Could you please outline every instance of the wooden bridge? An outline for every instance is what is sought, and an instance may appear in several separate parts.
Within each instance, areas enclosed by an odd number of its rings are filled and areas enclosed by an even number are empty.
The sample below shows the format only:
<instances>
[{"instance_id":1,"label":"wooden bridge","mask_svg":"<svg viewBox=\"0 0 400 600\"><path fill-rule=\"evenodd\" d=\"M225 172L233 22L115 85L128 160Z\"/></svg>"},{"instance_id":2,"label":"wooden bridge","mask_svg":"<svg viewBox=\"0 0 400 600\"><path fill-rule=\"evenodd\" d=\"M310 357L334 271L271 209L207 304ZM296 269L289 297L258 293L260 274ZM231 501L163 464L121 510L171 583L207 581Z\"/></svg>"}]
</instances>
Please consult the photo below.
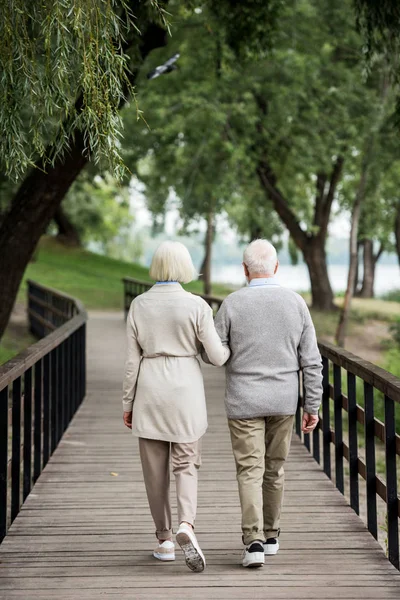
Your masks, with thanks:
<instances>
[{"instance_id":1,"label":"wooden bridge","mask_svg":"<svg viewBox=\"0 0 400 600\"><path fill-rule=\"evenodd\" d=\"M207 559L207 570L200 575L187 570L180 550L176 562L161 564L151 557L155 539L146 499L136 442L122 424L121 403L121 384L124 361L124 323L122 314L92 313L87 323L87 354L86 395L83 380L85 373L82 357L86 316L82 312L69 310L67 321L38 343L40 348L24 354L22 359L0 369L0 402L11 397L12 407L7 404L6 430L3 409L0 421L1 522L7 534L0 547L0 599L22 598L26 600L81 600L102 598L159 599L292 599L400 599L400 573L388 560L382 548L314 458L326 439L327 419L317 437L304 443L295 435L286 472L286 486L280 550L278 556L268 557L263 568L255 571L243 569L240 564L241 554L240 513L235 474L223 404L224 370L204 366L210 426L204 441L203 465L200 474L197 533ZM42 335L52 329L49 305L55 306L54 296L32 292L44 312L32 323L43 328ZM340 464L348 446L354 452L353 441L341 445L342 454L337 450L340 439L336 428L336 436L330 431L329 450L335 463L336 485L340 485ZM30 416L30 400L40 426L40 433L33 427L33 444L30 427L20 427ZM338 381L331 389L325 375L326 397L338 395ZM339 405L352 406L350 385L347 398L342 394ZM73 372L77 381L77 386L64 386ZM12 439L7 448L3 438L8 426ZM375 492L379 494L379 479L374 472ZM64 311L59 300L56 310L59 318ZM391 427L384 427L383 437L389 437ZM391 537L392 563L396 546ZM45 352L38 368L36 361L41 352ZM371 467L366 455L368 480ZM395 435L395 465L398 440ZM375 435L383 435L375 424ZM370 509L369 526L374 525ZM391 511L390 494L385 488ZM353 479L352 489L354 506L355 492Z\"/></svg>"}]
</instances>

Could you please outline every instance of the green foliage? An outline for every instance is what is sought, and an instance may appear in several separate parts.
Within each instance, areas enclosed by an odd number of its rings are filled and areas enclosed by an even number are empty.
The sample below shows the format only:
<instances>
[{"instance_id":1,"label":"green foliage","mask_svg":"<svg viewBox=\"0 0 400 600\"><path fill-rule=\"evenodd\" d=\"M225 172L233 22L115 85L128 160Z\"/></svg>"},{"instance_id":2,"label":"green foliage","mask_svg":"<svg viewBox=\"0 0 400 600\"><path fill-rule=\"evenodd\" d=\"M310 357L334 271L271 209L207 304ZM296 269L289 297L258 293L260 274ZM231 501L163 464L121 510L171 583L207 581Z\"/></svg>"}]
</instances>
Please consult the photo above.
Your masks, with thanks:
<instances>
[{"instance_id":1,"label":"green foliage","mask_svg":"<svg viewBox=\"0 0 400 600\"><path fill-rule=\"evenodd\" d=\"M272 47L275 33L280 15L284 5L284 0L249 0L245 2L233 2L229 0L219 0L218 2L208 1L206 5L219 22L224 24L225 39L228 46L234 51L235 55L241 58L251 58L263 54Z\"/></svg>"},{"instance_id":2,"label":"green foliage","mask_svg":"<svg viewBox=\"0 0 400 600\"><path fill-rule=\"evenodd\" d=\"M397 349L400 350L400 319L394 322L390 327L390 331L392 335L392 337L397 346ZM400 368L399 370L399 377L400 375Z\"/></svg>"},{"instance_id":3,"label":"green foliage","mask_svg":"<svg viewBox=\"0 0 400 600\"><path fill-rule=\"evenodd\" d=\"M226 210L242 235L258 230L269 236L279 236L282 229L260 189L256 176L257 163L266 153L277 177L279 186L304 230L315 235L315 201L317 175L323 173L328 177L338 154L345 155L344 194L348 207L352 204L361 161L361 152L380 103L377 72L372 70L368 83L363 76L362 40L355 30L353 9L350 1L288 0L279 4L279 18L271 47L268 38L258 52L249 49L252 60L244 60L227 32L216 28L215 16L222 7L207 9L207 4L201 12L185 11L178 30L169 45L170 54L180 50L179 70L169 76L155 80L140 99L150 130L138 125L128 109L124 112L127 136L124 145L132 171L139 158L139 175L146 184L149 206L161 221L171 189L175 190L182 216L190 220L206 214L211 207L214 211ZM160 61L157 52L144 65L150 70ZM265 114L260 109L260 101L266 105ZM270 10L273 4L266 2L265 11Z\"/></svg>"},{"instance_id":4,"label":"green foliage","mask_svg":"<svg viewBox=\"0 0 400 600\"><path fill-rule=\"evenodd\" d=\"M148 0L136 6L133 13L127 0L77 0L73 3L65 0L49 3L36 0L1 0L0 44L0 127L2 134L0 141L0 156L5 174L18 180L37 158L41 159L41 168L45 168L68 149L72 135L82 134L85 141L86 151L97 164L101 159L119 178L124 172L120 154L121 120L119 114L120 101L133 93L128 71L129 62L125 52L131 46L137 54L141 24L164 17L156 0Z\"/></svg>"},{"instance_id":5,"label":"green foliage","mask_svg":"<svg viewBox=\"0 0 400 600\"><path fill-rule=\"evenodd\" d=\"M394 60L398 53L399 47L399 33L398 24L400 20L400 4L395 0L355 0L355 4L357 12L357 22L359 27L365 38L366 46L365 50L369 58L373 58L373 52L385 50Z\"/></svg>"},{"instance_id":6,"label":"green foliage","mask_svg":"<svg viewBox=\"0 0 400 600\"><path fill-rule=\"evenodd\" d=\"M400 290L392 290L384 294L383 299L383 300L396 302L400 303Z\"/></svg>"},{"instance_id":7,"label":"green foliage","mask_svg":"<svg viewBox=\"0 0 400 600\"><path fill-rule=\"evenodd\" d=\"M110 249L114 247L116 238L122 243L127 239L133 218L130 214L129 205L129 189L121 185L107 172L102 178L98 175L93 177L90 172L85 171L73 184L63 204L64 210L78 231L81 239L84 243L97 242L100 246L102 252L111 256Z\"/></svg>"}]
</instances>

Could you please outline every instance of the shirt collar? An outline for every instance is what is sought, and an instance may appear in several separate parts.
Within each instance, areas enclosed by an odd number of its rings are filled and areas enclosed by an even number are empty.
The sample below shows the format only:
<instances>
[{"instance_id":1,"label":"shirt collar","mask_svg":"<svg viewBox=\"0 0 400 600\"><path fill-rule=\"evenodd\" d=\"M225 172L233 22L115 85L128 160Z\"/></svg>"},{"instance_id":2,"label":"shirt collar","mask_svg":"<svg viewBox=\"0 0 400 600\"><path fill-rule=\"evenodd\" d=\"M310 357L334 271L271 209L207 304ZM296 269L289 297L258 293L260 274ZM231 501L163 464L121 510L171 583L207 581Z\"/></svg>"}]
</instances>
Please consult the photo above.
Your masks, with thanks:
<instances>
[{"instance_id":1,"label":"shirt collar","mask_svg":"<svg viewBox=\"0 0 400 600\"><path fill-rule=\"evenodd\" d=\"M175 281L158 281L154 284L157 285L169 285L176 284L179 282Z\"/></svg>"},{"instance_id":2,"label":"shirt collar","mask_svg":"<svg viewBox=\"0 0 400 600\"><path fill-rule=\"evenodd\" d=\"M270 277L268 278L256 278L251 280L249 284L249 287L272 286L280 286L280 285L276 277Z\"/></svg>"}]
</instances>

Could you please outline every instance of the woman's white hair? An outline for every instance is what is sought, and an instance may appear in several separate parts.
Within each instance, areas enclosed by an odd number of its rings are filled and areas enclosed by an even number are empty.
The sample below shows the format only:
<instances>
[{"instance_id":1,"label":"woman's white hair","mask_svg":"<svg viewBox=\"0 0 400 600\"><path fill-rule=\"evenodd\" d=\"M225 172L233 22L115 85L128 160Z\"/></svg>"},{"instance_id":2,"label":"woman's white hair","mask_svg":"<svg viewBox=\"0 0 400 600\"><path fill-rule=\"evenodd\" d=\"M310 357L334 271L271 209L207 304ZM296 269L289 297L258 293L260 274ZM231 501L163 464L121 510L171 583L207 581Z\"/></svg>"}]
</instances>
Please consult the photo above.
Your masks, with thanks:
<instances>
[{"instance_id":1,"label":"woman's white hair","mask_svg":"<svg viewBox=\"0 0 400 600\"><path fill-rule=\"evenodd\" d=\"M273 277L278 260L275 247L268 241L264 239L257 239L249 244L244 251L243 261L247 268L250 274L264 274Z\"/></svg>"},{"instance_id":2,"label":"woman's white hair","mask_svg":"<svg viewBox=\"0 0 400 600\"><path fill-rule=\"evenodd\" d=\"M197 277L197 273L188 250L181 242L165 241L156 250L153 257L150 269L150 277L156 281L177 281L181 283L188 283Z\"/></svg>"}]
</instances>

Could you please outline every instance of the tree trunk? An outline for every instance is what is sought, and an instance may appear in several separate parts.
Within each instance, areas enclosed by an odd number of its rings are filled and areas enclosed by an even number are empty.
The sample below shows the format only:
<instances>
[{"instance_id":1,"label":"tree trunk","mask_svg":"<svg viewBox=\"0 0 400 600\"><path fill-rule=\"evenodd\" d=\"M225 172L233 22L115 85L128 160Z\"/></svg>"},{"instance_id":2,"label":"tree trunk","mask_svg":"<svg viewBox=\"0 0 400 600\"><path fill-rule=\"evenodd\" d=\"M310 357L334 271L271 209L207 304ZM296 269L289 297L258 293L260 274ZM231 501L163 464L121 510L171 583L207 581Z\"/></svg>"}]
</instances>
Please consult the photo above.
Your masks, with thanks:
<instances>
[{"instance_id":1,"label":"tree trunk","mask_svg":"<svg viewBox=\"0 0 400 600\"><path fill-rule=\"evenodd\" d=\"M212 291L211 276L212 245L214 238L214 215L213 211L210 211L207 217L207 228L204 243L205 253L200 273L200 280L202 280L204 284L203 290L205 295L210 295Z\"/></svg>"},{"instance_id":2,"label":"tree trunk","mask_svg":"<svg viewBox=\"0 0 400 600\"><path fill-rule=\"evenodd\" d=\"M400 267L400 200L397 205L397 209L395 221L395 233L396 249L398 257L399 265Z\"/></svg>"},{"instance_id":3,"label":"tree trunk","mask_svg":"<svg viewBox=\"0 0 400 600\"><path fill-rule=\"evenodd\" d=\"M5 330L18 290L25 269L41 236L45 231L70 186L87 162L87 158L83 156L84 142L82 135L76 134L73 145L63 161L59 160L46 173L41 169L37 168L32 170L19 189L3 222L0 232L0 256L2 257L0 269L0 287L2 294L0 305L0 339Z\"/></svg>"},{"instance_id":4,"label":"tree trunk","mask_svg":"<svg viewBox=\"0 0 400 600\"><path fill-rule=\"evenodd\" d=\"M303 251L304 260L308 268L311 286L312 302L312 307L323 311L336 310L334 303L334 295L329 278L326 258L325 245L323 241L317 235L309 238Z\"/></svg>"},{"instance_id":5,"label":"tree trunk","mask_svg":"<svg viewBox=\"0 0 400 600\"><path fill-rule=\"evenodd\" d=\"M363 298L374 298L374 288L375 272L376 262L374 253L373 248L373 239L363 239L363 280L362 287L358 295Z\"/></svg>"},{"instance_id":6,"label":"tree trunk","mask_svg":"<svg viewBox=\"0 0 400 600\"><path fill-rule=\"evenodd\" d=\"M344 346L348 320L354 291L354 286L358 262L358 232L361 213L361 206L365 196L365 190L367 179L367 170L368 158L364 162L359 185L355 201L352 214L350 238L350 258L347 287L343 305L336 333L336 343L340 346Z\"/></svg>"},{"instance_id":7,"label":"tree trunk","mask_svg":"<svg viewBox=\"0 0 400 600\"><path fill-rule=\"evenodd\" d=\"M80 247L81 243L79 232L75 226L64 211L63 212L62 206L58 206L55 212L54 216L54 220L57 226L58 230L57 236L58 240L67 246Z\"/></svg>"},{"instance_id":8,"label":"tree trunk","mask_svg":"<svg viewBox=\"0 0 400 600\"><path fill-rule=\"evenodd\" d=\"M0 309L0 340L7 325L24 271L41 236L46 230L71 185L88 161L87 154L83 155L86 145L80 132L76 131L69 141L69 149L64 157L58 157L53 165L45 165L40 161L29 173L14 196L10 207L0 223L0 288L1 292ZM157 25L150 25L142 38L141 55L143 60L154 48L166 45L166 31ZM137 69L131 73L132 84L137 76Z\"/></svg>"},{"instance_id":9,"label":"tree trunk","mask_svg":"<svg viewBox=\"0 0 400 600\"><path fill-rule=\"evenodd\" d=\"M362 246L362 242L358 242L357 247L357 258L356 273L354 283L354 288L353 292L354 296L358 296L359 294L358 288L359 280L359 263L360 247Z\"/></svg>"},{"instance_id":10,"label":"tree trunk","mask_svg":"<svg viewBox=\"0 0 400 600\"><path fill-rule=\"evenodd\" d=\"M260 160L257 167L257 173L261 184L273 204L275 210L289 231L293 241L302 253L308 268L311 283L312 307L322 310L336 310L333 300L334 296L329 279L326 259L325 244L331 211L336 189L341 177L344 160L342 156L338 156L332 167L330 178L319 175L317 179L317 194L315 206L314 225L318 230L318 234L311 234L303 230L297 216L290 207L288 202L278 187L276 175L267 159Z\"/></svg>"}]
</instances>

